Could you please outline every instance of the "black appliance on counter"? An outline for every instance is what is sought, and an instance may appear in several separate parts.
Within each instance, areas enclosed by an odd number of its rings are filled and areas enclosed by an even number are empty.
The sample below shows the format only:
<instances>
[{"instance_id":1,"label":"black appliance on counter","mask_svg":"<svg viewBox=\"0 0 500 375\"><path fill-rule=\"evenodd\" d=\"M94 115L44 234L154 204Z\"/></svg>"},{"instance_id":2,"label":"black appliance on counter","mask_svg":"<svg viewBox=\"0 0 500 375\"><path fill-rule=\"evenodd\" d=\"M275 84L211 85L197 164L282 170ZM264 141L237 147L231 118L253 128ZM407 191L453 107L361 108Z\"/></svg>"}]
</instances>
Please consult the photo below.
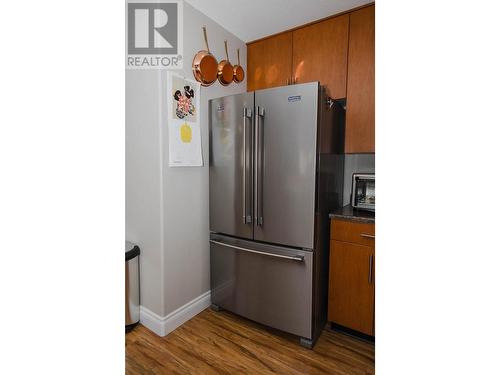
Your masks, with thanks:
<instances>
[{"instance_id":1,"label":"black appliance on counter","mask_svg":"<svg viewBox=\"0 0 500 375\"><path fill-rule=\"evenodd\" d=\"M351 204L353 208L358 209L370 211L375 211L375 174L371 173L354 173L352 179Z\"/></svg>"}]
</instances>

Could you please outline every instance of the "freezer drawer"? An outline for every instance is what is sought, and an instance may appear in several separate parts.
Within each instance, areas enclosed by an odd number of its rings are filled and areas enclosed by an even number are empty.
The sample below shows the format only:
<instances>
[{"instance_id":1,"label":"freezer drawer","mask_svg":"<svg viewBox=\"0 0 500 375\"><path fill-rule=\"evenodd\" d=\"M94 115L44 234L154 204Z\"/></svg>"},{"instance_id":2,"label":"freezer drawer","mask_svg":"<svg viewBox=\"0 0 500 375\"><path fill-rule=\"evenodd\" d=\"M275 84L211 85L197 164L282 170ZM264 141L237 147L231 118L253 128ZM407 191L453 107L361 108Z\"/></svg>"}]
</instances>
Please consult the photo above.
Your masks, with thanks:
<instances>
[{"instance_id":1,"label":"freezer drawer","mask_svg":"<svg viewBox=\"0 0 500 375\"><path fill-rule=\"evenodd\" d=\"M311 339L312 331L312 284L313 256L312 252L269 245L212 234L210 242L211 260L211 295L212 303L237 314L268 326L306 338Z\"/></svg>"}]
</instances>

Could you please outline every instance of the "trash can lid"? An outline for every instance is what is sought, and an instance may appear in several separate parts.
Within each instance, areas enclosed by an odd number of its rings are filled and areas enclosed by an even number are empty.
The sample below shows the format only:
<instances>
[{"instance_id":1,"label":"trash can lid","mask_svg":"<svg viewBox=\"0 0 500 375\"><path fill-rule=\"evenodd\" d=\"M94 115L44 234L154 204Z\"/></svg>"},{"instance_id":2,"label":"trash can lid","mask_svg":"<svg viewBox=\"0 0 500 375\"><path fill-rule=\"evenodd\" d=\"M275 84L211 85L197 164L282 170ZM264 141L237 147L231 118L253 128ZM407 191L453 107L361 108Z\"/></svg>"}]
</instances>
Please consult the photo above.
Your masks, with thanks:
<instances>
[{"instance_id":1,"label":"trash can lid","mask_svg":"<svg viewBox=\"0 0 500 375\"><path fill-rule=\"evenodd\" d=\"M128 241L126 241L125 244L125 261L131 260L140 254L140 248L136 245Z\"/></svg>"}]
</instances>

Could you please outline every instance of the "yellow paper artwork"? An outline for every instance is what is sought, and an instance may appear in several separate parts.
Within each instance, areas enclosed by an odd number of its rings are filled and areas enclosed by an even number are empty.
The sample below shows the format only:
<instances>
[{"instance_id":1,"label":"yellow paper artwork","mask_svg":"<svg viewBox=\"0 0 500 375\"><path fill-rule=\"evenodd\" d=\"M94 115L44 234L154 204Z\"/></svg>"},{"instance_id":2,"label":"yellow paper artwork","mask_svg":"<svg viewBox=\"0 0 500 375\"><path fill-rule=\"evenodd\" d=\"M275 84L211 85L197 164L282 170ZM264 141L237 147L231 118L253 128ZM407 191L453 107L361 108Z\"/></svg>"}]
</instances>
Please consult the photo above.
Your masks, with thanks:
<instances>
[{"instance_id":1,"label":"yellow paper artwork","mask_svg":"<svg viewBox=\"0 0 500 375\"><path fill-rule=\"evenodd\" d=\"M180 134L182 142L186 143L190 143L192 139L192 131L190 126L186 123L185 123L181 126L180 131L181 134Z\"/></svg>"}]
</instances>

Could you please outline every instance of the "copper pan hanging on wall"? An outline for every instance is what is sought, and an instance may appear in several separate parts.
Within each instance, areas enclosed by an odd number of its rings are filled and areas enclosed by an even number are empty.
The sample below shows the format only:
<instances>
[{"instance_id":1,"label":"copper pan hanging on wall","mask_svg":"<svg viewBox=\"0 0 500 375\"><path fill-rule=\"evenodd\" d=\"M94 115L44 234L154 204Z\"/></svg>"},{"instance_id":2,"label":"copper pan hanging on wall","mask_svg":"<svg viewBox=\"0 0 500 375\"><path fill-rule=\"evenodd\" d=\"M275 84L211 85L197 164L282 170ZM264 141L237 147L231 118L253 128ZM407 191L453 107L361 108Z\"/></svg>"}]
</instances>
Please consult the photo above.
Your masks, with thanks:
<instances>
[{"instance_id":1,"label":"copper pan hanging on wall","mask_svg":"<svg viewBox=\"0 0 500 375\"><path fill-rule=\"evenodd\" d=\"M217 74L219 82L224 86L226 86L230 84L233 80L233 66L230 64L228 56L227 44L227 40L225 40L224 43L225 44L226 60L223 60L219 62L218 67L218 72Z\"/></svg>"},{"instance_id":2,"label":"copper pan hanging on wall","mask_svg":"<svg viewBox=\"0 0 500 375\"><path fill-rule=\"evenodd\" d=\"M239 49L237 49L237 54L238 64L234 65L233 68L233 81L237 83L239 83L243 81L244 77L244 70L240 64L240 60Z\"/></svg>"},{"instance_id":3,"label":"copper pan hanging on wall","mask_svg":"<svg viewBox=\"0 0 500 375\"><path fill-rule=\"evenodd\" d=\"M208 42L207 34L205 25L203 29L204 38L207 50L202 50L197 53L194 57L192 65L193 74L196 80L201 83L202 86L209 86L214 83L217 78L217 74L218 72L217 68L218 66L216 58L210 53Z\"/></svg>"}]
</instances>

